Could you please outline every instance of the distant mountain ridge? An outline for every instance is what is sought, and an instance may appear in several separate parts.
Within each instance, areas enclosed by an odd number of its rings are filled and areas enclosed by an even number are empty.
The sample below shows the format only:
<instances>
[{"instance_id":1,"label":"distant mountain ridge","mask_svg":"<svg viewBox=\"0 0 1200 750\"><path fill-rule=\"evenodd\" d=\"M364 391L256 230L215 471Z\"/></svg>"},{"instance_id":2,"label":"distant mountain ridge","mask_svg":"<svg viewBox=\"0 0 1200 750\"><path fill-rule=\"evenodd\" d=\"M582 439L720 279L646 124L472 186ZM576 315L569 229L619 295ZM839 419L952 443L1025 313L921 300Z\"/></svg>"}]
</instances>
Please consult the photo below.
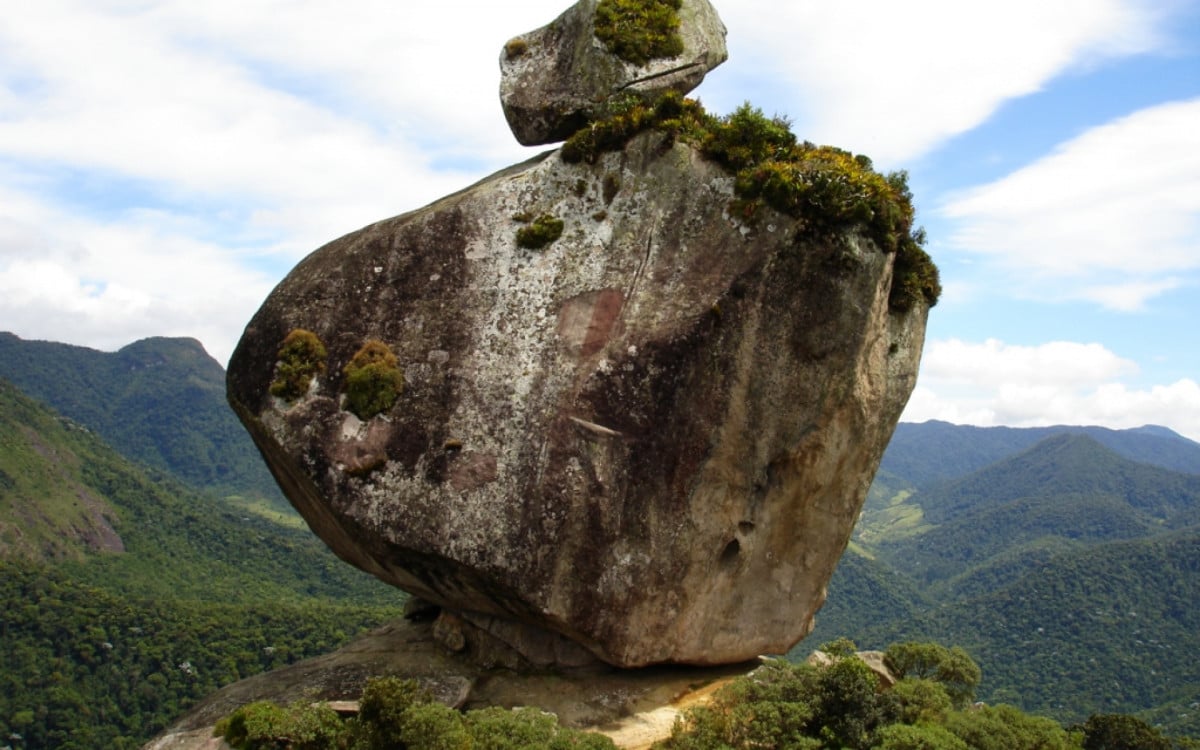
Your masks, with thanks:
<instances>
[{"instance_id":1,"label":"distant mountain ridge","mask_svg":"<svg viewBox=\"0 0 1200 750\"><path fill-rule=\"evenodd\" d=\"M1027 546L1034 550L1052 540L1062 548L1083 547L1106 542L1144 538L1200 525L1200 475L1184 474L1125 459L1081 432L1064 432L1047 437L1027 450L957 480L944 482L912 498L933 528L917 536L879 542L878 551L891 564L927 584L945 580L999 556L1014 554Z\"/></svg>"},{"instance_id":2,"label":"distant mountain ridge","mask_svg":"<svg viewBox=\"0 0 1200 750\"><path fill-rule=\"evenodd\" d=\"M1152 425L1121 430L1102 427L1065 425L1027 428L956 425L940 421L929 421L921 423L902 423L898 425L881 463L881 470L903 477L921 489L945 480L963 476L1008 456L1024 451L1049 436L1064 433L1083 434L1127 459L1189 474L1200 474L1200 445L1164 427Z\"/></svg>"},{"instance_id":3,"label":"distant mountain ridge","mask_svg":"<svg viewBox=\"0 0 1200 750\"><path fill-rule=\"evenodd\" d=\"M251 440L226 404L224 370L194 338L151 338L138 341L112 353L53 342L23 340L13 334L0 332L0 377L69 418L93 430L123 454L149 466L167 470L189 485L226 494L257 494L284 505L281 495Z\"/></svg>"},{"instance_id":4,"label":"distant mountain ridge","mask_svg":"<svg viewBox=\"0 0 1200 750\"><path fill-rule=\"evenodd\" d=\"M1075 494L1119 497L1132 506L1174 525L1199 522L1194 512L1200 505L1200 474L1187 474L1128 459L1084 433L1064 431L1046 437L1019 454L999 461L957 480L944 482L921 494L920 502L930 522L941 523L965 511L1020 498Z\"/></svg>"}]
</instances>

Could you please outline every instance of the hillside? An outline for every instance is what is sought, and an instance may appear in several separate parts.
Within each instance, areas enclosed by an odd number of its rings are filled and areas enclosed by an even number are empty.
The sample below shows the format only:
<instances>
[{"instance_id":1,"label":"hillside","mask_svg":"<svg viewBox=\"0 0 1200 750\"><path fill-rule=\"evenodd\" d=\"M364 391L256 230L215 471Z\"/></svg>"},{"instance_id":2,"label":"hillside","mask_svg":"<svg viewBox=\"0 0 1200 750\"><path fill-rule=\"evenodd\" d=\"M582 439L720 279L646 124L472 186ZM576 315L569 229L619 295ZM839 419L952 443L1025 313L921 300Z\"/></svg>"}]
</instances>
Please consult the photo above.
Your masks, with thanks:
<instances>
[{"instance_id":1,"label":"hillside","mask_svg":"<svg viewBox=\"0 0 1200 750\"><path fill-rule=\"evenodd\" d=\"M109 447L97 435L0 380L0 604L4 648L0 650L0 736L21 735L26 747L84 748L137 747L193 703L225 683L331 650L359 631L398 616L404 595L339 560L307 530L238 512L222 500L188 488L163 471L153 476Z\"/></svg>"},{"instance_id":2,"label":"hillside","mask_svg":"<svg viewBox=\"0 0 1200 750\"><path fill-rule=\"evenodd\" d=\"M1165 704L1177 704L1183 711L1167 718L1172 733L1200 733L1200 710L1186 708L1200 697L1200 663L1192 657L1200 641L1200 546L1200 534L1194 532L1142 540L1118 542L1050 555L1037 566L998 581L992 590L972 596L948 597L913 620L861 620L847 630L860 646L878 648L900 640L934 640L962 645L984 669L979 696L988 702L1006 702L1065 721L1080 721L1091 713L1151 711ZM831 599L839 595L831 585Z\"/></svg>"},{"instance_id":3,"label":"hillside","mask_svg":"<svg viewBox=\"0 0 1200 750\"><path fill-rule=\"evenodd\" d=\"M265 497L281 508L287 506L251 441L225 402L224 369L193 339L152 338L133 343L112 354L60 343L23 340L10 333L0 333L0 379L8 380L25 393L53 407L55 411L95 432L122 454L150 467L166 470L193 487L212 490L221 494L252 494Z\"/></svg>"},{"instance_id":4,"label":"hillside","mask_svg":"<svg viewBox=\"0 0 1200 750\"><path fill-rule=\"evenodd\" d=\"M0 557L20 557L30 559L81 558L86 552L123 551L124 543L113 527L118 515L110 503L82 480L82 462L74 446L88 439L82 435L86 429L71 421L53 414L23 395L11 384L0 380Z\"/></svg>"},{"instance_id":5,"label":"hillside","mask_svg":"<svg viewBox=\"0 0 1200 750\"><path fill-rule=\"evenodd\" d=\"M362 628L395 616L403 596L338 560L291 516L272 518L240 510L208 490L242 493L258 481L235 466L262 462L223 402L224 374L194 341L153 338L110 354L0 335L0 370L17 370L64 406L59 412L10 383L0 382L0 587L6 648L0 654L0 735L22 734L28 747L134 747L218 685L331 649ZM836 571L814 633L795 650L802 657L821 643L846 635L868 648L915 638L964 645L984 670L980 696L1073 722L1095 711L1134 711L1176 733L1200 733L1199 679L1189 655L1198 648L1200 446L1156 427L1137 430L977 428L928 423L900 426L877 477L853 543ZM111 448L105 429L129 439L128 452ZM136 432L158 425L153 447Z\"/></svg>"},{"instance_id":6,"label":"hillside","mask_svg":"<svg viewBox=\"0 0 1200 750\"><path fill-rule=\"evenodd\" d=\"M998 556L1053 542L1064 548L1115 540L1140 538L1200 524L1200 476L1182 474L1124 459L1084 434L1064 433L1046 438L1028 450L957 480L945 482L907 500L920 507L927 530L918 534L879 539L875 545L882 557L902 572L929 584L961 574Z\"/></svg>"},{"instance_id":7,"label":"hillside","mask_svg":"<svg viewBox=\"0 0 1200 750\"><path fill-rule=\"evenodd\" d=\"M312 596L363 603L397 601L396 591L341 561L307 530L280 525L258 516L243 515L220 500L191 490L165 474L152 477L105 444L94 434L22 394L13 385L0 382L0 505L0 546L5 556L57 562L78 578L106 588L149 596L186 597L233 602Z\"/></svg>"},{"instance_id":8,"label":"hillside","mask_svg":"<svg viewBox=\"0 0 1200 750\"><path fill-rule=\"evenodd\" d=\"M938 437L918 471L941 461L938 481L901 474L906 461L885 460L859 524L852 547L873 560L848 552L831 581L827 605L817 617L818 630L794 652L798 657L833 635L846 635L866 647L882 647L899 640L928 639L963 645L981 665L985 677L980 696L992 702L1006 701L1068 722L1097 711L1135 711L1178 734L1200 731L1199 679L1190 656L1200 645L1197 624L1200 596L1200 476L1132 460L1135 445L1169 445L1173 464L1187 467L1200 446L1158 428L1111 432L1103 443L1087 430L1069 427L1049 432L933 425L918 426ZM915 430L908 429L887 450L912 453ZM1010 450L982 465L981 445L991 451ZM909 611L896 606L897 596L909 605Z\"/></svg>"}]
</instances>

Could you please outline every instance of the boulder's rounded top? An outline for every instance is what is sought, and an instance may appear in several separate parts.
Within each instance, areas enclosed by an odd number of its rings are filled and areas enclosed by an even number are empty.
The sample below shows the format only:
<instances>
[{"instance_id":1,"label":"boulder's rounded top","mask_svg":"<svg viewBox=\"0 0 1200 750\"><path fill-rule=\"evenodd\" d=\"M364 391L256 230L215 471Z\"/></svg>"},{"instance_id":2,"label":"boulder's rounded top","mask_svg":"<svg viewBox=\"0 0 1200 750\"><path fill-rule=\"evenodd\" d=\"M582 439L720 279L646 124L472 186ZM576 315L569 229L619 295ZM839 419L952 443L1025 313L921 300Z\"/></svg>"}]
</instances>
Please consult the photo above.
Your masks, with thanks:
<instances>
[{"instance_id":1,"label":"boulder's rounded top","mask_svg":"<svg viewBox=\"0 0 1200 750\"><path fill-rule=\"evenodd\" d=\"M686 94L700 84L708 72L726 60L725 26L708 0L581 0L547 26L508 40L500 55L501 76L500 95L505 115L517 140L525 146L560 142L593 120L612 96L634 89L652 97L671 90Z\"/></svg>"}]
</instances>

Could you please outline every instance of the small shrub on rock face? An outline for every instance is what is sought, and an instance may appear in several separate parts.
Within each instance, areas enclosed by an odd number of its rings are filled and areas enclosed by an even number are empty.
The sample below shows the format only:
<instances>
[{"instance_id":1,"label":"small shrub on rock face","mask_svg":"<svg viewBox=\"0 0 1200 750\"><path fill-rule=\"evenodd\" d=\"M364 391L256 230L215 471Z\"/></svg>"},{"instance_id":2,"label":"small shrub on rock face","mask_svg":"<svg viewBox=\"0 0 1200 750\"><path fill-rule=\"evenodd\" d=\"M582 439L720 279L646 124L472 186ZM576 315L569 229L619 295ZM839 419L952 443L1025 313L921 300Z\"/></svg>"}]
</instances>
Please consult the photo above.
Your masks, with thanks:
<instances>
[{"instance_id":1,"label":"small shrub on rock face","mask_svg":"<svg viewBox=\"0 0 1200 750\"><path fill-rule=\"evenodd\" d=\"M542 215L517 231L516 238L518 246L529 249L539 249L548 245L556 240L562 235L564 228L564 222L560 219L550 215Z\"/></svg>"},{"instance_id":2,"label":"small shrub on rock face","mask_svg":"<svg viewBox=\"0 0 1200 750\"><path fill-rule=\"evenodd\" d=\"M307 391L313 378L322 374L325 370L326 348L313 332L302 329L294 329L285 338L278 352L274 382L270 386L271 395L288 400L294 400L304 395Z\"/></svg>"},{"instance_id":3,"label":"small shrub on rock face","mask_svg":"<svg viewBox=\"0 0 1200 750\"><path fill-rule=\"evenodd\" d=\"M343 369L346 378L345 387L348 409L360 418L366 420L392 408L403 389L404 379L395 356L387 345L381 341L372 339L367 341Z\"/></svg>"},{"instance_id":4,"label":"small shrub on rock face","mask_svg":"<svg viewBox=\"0 0 1200 750\"><path fill-rule=\"evenodd\" d=\"M786 158L787 152L797 143L787 120L779 117L766 118L760 110L745 103L729 116L713 122L700 145L702 152L709 158L734 171L772 159Z\"/></svg>"},{"instance_id":5,"label":"small shrub on rock face","mask_svg":"<svg viewBox=\"0 0 1200 750\"><path fill-rule=\"evenodd\" d=\"M324 750L334 746L343 729L342 723L335 711L325 704L311 705L299 702L283 708L265 700L241 707L218 725L218 730L229 745L237 750Z\"/></svg>"},{"instance_id":6,"label":"small shrub on rock face","mask_svg":"<svg viewBox=\"0 0 1200 750\"><path fill-rule=\"evenodd\" d=\"M507 59L514 59L524 54L528 51L528 43L523 38L515 38L510 40L505 45L504 50Z\"/></svg>"},{"instance_id":7,"label":"small shrub on rock face","mask_svg":"<svg viewBox=\"0 0 1200 750\"><path fill-rule=\"evenodd\" d=\"M414 680L392 677L368 679L361 698L359 715L352 721L351 733L355 740L352 746L356 750L381 750L392 747L405 747L403 734L405 730L406 716L410 709L428 704L433 700L431 695Z\"/></svg>"},{"instance_id":8,"label":"small shrub on rock face","mask_svg":"<svg viewBox=\"0 0 1200 750\"><path fill-rule=\"evenodd\" d=\"M609 51L625 61L637 65L644 65L652 59L676 57L684 52L684 44L678 30L680 23L678 12L683 0L600 0L595 13L595 35Z\"/></svg>"}]
</instances>

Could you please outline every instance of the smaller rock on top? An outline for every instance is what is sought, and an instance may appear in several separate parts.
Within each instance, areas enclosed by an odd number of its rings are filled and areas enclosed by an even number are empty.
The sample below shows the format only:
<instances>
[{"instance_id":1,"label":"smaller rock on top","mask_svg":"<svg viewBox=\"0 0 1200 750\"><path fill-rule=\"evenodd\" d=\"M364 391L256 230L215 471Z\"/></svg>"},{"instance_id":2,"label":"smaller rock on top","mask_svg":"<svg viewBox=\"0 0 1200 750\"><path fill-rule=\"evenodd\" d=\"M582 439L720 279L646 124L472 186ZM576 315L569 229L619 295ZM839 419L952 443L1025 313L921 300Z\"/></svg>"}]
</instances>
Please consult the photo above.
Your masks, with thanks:
<instances>
[{"instance_id":1,"label":"smaller rock on top","mask_svg":"<svg viewBox=\"0 0 1200 750\"><path fill-rule=\"evenodd\" d=\"M708 0L581 0L547 26L509 40L501 53L501 101L509 126L522 146L561 142L593 120L611 97L630 90L654 96L673 90L685 95L701 83L708 72L726 60L725 27Z\"/></svg>"}]
</instances>

